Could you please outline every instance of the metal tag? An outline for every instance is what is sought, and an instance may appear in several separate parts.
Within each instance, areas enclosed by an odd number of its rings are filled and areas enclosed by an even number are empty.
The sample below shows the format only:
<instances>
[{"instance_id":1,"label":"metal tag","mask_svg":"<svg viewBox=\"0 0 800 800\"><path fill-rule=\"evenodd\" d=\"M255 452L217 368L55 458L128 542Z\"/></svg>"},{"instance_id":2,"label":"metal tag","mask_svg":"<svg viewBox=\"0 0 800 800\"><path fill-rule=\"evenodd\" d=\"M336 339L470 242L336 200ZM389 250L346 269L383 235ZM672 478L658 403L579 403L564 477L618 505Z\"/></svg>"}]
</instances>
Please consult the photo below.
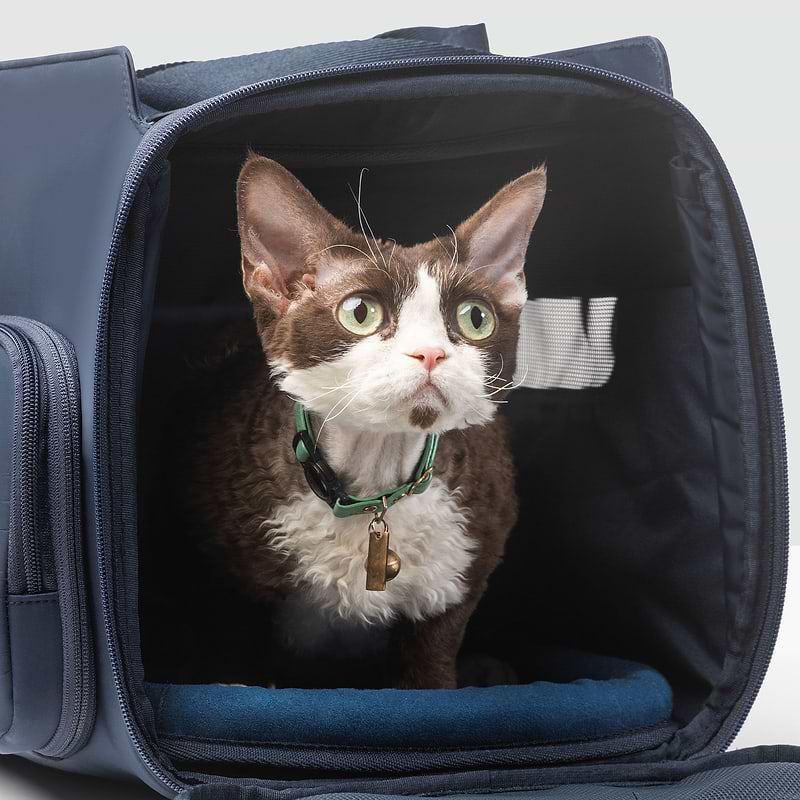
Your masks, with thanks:
<instances>
[{"instance_id":1,"label":"metal tag","mask_svg":"<svg viewBox=\"0 0 800 800\"><path fill-rule=\"evenodd\" d=\"M377 526L374 521L369 524L369 533L368 552L366 564L366 590L371 591L385 591L387 579L387 565L389 553L389 529L385 522L381 520L382 527Z\"/></svg>"}]
</instances>

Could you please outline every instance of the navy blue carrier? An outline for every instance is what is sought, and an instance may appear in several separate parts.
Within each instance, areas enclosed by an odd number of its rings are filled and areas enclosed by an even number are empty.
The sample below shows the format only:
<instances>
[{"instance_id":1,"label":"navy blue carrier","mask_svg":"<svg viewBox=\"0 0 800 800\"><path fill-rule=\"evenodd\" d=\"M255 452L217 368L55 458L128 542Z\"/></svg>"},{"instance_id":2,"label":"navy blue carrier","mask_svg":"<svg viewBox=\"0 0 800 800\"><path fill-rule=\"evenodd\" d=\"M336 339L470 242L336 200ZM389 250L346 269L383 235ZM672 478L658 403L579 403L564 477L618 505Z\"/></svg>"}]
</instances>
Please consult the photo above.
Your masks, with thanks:
<instances>
[{"instance_id":1,"label":"navy blue carrier","mask_svg":"<svg viewBox=\"0 0 800 800\"><path fill-rule=\"evenodd\" d=\"M800 748L776 745L726 753L757 696L775 643L785 590L788 549L787 464L777 367L754 249L735 188L717 149L694 116L673 97L666 54L657 39L643 37L529 58L493 55L483 25L398 30L367 39L210 61L169 64L136 72L124 48L0 63L0 601L0 750L65 770L138 779L167 797L263 800L307 797L478 796L509 792L534 799L800 798ZM467 631L462 656L492 657L514 668L516 683L443 690L269 688L251 671L263 618L205 587L202 567L183 546L181 524L164 513L162 464L172 439L171 405L213 334L251 313L241 288L233 188L248 147L284 163L335 216L358 222L350 190L364 172L364 204L375 234L411 245L464 218L504 183L546 160L549 194L529 247L519 357L525 368L505 410L512 426L522 510L507 553Z\"/></svg>"}]
</instances>

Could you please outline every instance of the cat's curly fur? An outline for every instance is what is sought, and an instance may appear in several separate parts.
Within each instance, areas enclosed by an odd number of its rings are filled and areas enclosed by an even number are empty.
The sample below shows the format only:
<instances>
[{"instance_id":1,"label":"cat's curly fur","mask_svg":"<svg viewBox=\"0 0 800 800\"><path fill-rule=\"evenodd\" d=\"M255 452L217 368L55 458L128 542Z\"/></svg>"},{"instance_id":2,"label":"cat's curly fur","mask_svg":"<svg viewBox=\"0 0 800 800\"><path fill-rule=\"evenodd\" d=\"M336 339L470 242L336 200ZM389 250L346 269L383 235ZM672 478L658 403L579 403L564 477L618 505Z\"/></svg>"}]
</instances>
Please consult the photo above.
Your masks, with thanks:
<instances>
[{"instance_id":1,"label":"cat's curly fur","mask_svg":"<svg viewBox=\"0 0 800 800\"><path fill-rule=\"evenodd\" d=\"M501 557L518 512L506 421L495 412L513 376L520 309L525 297L522 273L528 237L544 200L545 172L536 169L508 185L454 232L451 253L437 240L409 248L356 233L326 213L290 173L270 160L251 155L243 168L238 185L244 285L254 307L255 325L208 367L206 387L194 410L182 484L186 519L201 546L247 595L270 604L285 647L295 651L383 649L386 664L385 683L402 687L455 687L456 657L469 619ZM294 398L304 401L322 431L319 443L351 494L369 495L390 490L411 476L427 430L441 433L434 479L425 493L404 498L387 512L394 547L404 561L400 575L380 594L364 589L367 518L336 519L327 505L309 491L292 449ZM361 292L378 299L387 318L382 329L360 338L336 321L340 299ZM453 309L466 298L478 298L495 312L497 330L483 341L466 341L456 326ZM426 372L411 349L416 342L438 346L443 364Z\"/></svg>"}]
</instances>

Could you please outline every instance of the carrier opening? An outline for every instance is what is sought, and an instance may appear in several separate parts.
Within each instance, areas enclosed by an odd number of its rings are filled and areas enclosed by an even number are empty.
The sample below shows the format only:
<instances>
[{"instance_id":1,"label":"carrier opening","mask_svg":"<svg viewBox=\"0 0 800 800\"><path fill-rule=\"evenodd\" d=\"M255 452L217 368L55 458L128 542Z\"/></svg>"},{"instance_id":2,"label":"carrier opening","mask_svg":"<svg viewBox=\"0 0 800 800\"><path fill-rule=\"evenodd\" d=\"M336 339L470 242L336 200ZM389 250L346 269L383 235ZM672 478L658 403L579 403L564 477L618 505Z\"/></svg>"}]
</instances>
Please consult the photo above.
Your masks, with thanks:
<instances>
[{"instance_id":1,"label":"carrier opening","mask_svg":"<svg viewBox=\"0 0 800 800\"><path fill-rule=\"evenodd\" d=\"M132 224L149 235L142 251L125 257L144 266L139 293L144 298L138 421L139 613L127 645L140 646L147 697L153 709L152 729L179 765L196 770L212 764L238 774L261 774L264 766L359 771L358 749L412 752L386 768L395 771L465 765L490 758L520 763L566 761L645 751L665 743L704 708L723 669L732 604L730 574L740 568L720 529L719 481L704 343L698 321L697 258L684 204L676 200L675 173L694 175L669 118L632 96L605 97L573 79L464 75L463 93L442 92L435 80L348 83L345 97L313 87L295 95L277 93L254 99L182 136L142 192ZM529 300L523 314L516 387L503 411L511 421L521 512L503 561L471 621L462 650L463 658L489 656L513 668L516 684L443 690L352 689L352 665L329 679L336 688L307 689L301 673L285 676L280 689L260 681L265 610L210 580L207 567L170 511L169 447L174 435L176 397L219 330L252 314L241 287L234 184L248 147L272 158L289 168L330 212L357 228L357 208L348 186L356 186L365 167L362 204L375 233L408 244L429 239L470 214L503 184L544 160L548 167L548 198L529 246L526 273Z\"/></svg>"}]
</instances>

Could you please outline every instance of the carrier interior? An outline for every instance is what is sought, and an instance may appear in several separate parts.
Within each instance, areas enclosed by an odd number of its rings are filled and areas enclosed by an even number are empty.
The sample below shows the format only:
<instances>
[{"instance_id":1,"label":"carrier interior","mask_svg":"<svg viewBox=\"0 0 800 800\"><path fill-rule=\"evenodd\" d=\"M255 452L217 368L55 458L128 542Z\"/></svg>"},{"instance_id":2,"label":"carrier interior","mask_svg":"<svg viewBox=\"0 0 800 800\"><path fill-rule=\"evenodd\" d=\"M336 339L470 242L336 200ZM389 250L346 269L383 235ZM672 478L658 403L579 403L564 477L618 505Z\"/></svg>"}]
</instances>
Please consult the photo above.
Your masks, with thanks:
<instances>
[{"instance_id":1,"label":"carrier interior","mask_svg":"<svg viewBox=\"0 0 800 800\"><path fill-rule=\"evenodd\" d=\"M499 77L489 89L476 78L455 96L423 81L403 94L352 89L345 101L322 95L307 108L292 108L288 94L242 107L236 117L213 122L180 138L169 156L169 193L165 177L149 206L155 230L160 202L166 210L156 276L144 286L150 333L142 373L139 441L140 627L144 671L160 734L173 742L174 757L184 763L271 760L278 745L365 745L425 750L581 743L630 737L629 750L653 747L698 714L715 688L727 648L726 574L731 568L720 530L719 489L691 257L675 201L671 172L679 151L670 119L630 97L600 99L565 81L530 86ZM578 360L601 357L574 342L589 335L600 298L616 298L607 321L614 367L591 371L552 370L542 385L516 389L504 409L512 423L521 513L502 564L469 627L463 653L490 655L514 666L520 685L408 693L384 690L257 688L263 610L212 585L168 507L163 453L174 419L169 406L210 340L228 321L250 317L241 287L233 187L247 147L281 161L335 215L359 225L352 192L363 173L362 204L375 234L409 244L446 233L507 181L546 160L549 190L529 248L526 272L530 300L573 298L540 329Z\"/></svg>"}]
</instances>

